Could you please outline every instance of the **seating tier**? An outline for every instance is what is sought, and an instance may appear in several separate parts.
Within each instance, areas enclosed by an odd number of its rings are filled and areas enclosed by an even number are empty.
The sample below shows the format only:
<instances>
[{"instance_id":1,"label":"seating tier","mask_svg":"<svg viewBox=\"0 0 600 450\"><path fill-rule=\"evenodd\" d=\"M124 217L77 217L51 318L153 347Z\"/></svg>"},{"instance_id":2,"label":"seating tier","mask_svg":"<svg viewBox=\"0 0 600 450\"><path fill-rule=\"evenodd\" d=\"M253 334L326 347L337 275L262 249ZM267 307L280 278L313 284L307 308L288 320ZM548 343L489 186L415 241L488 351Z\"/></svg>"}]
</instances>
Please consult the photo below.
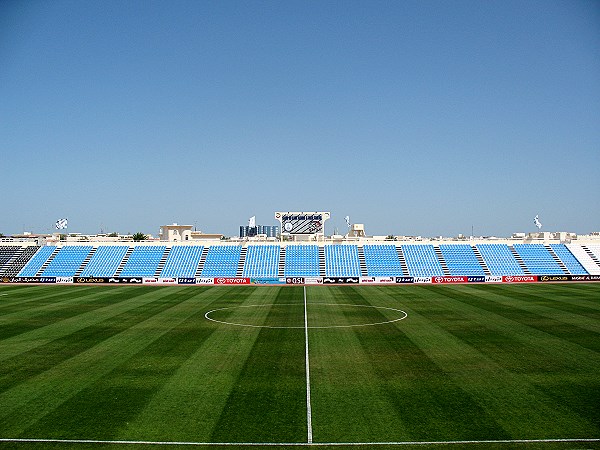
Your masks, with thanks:
<instances>
[{"instance_id":1,"label":"seating tier","mask_svg":"<svg viewBox=\"0 0 600 450\"><path fill-rule=\"evenodd\" d=\"M395 276L402 276L406 275L403 271L397 250L395 245L379 244L368 244L363 246L363 253L364 253L368 276L382 277Z\"/></svg>"},{"instance_id":2,"label":"seating tier","mask_svg":"<svg viewBox=\"0 0 600 450\"><path fill-rule=\"evenodd\" d=\"M495 276L522 275L525 273L508 246L505 244L477 244L476 246L480 253L491 274Z\"/></svg>"},{"instance_id":3,"label":"seating tier","mask_svg":"<svg viewBox=\"0 0 600 450\"><path fill-rule=\"evenodd\" d=\"M201 273L201 277L235 277L237 273L237 269L240 261L242 247L235 245L214 245L209 248L206 260Z\"/></svg>"},{"instance_id":4,"label":"seating tier","mask_svg":"<svg viewBox=\"0 0 600 450\"><path fill-rule=\"evenodd\" d=\"M444 275L443 269L434 249L433 245L426 244L424 245L406 245L401 247L403 251L410 276L423 277L440 276Z\"/></svg>"},{"instance_id":5,"label":"seating tier","mask_svg":"<svg viewBox=\"0 0 600 450\"><path fill-rule=\"evenodd\" d=\"M358 247L355 245L329 245L324 247L325 255L325 275L331 277L358 277L361 275L360 268L360 263L358 253Z\"/></svg>"},{"instance_id":6,"label":"seating tier","mask_svg":"<svg viewBox=\"0 0 600 450\"><path fill-rule=\"evenodd\" d=\"M247 248L247 252L242 276L247 277L265 277L270 278L278 276L279 261L281 249L279 245L249 245Z\"/></svg>"},{"instance_id":7,"label":"seating tier","mask_svg":"<svg viewBox=\"0 0 600 450\"><path fill-rule=\"evenodd\" d=\"M306 245L290 245L286 247L284 273L285 276L302 276L319 276L319 254L317 245L308 244Z\"/></svg>"},{"instance_id":8,"label":"seating tier","mask_svg":"<svg viewBox=\"0 0 600 450\"><path fill-rule=\"evenodd\" d=\"M167 278L173 277L190 278L195 276L204 248L204 246L188 246L178 245L172 247L170 251L164 266L159 276Z\"/></svg>"},{"instance_id":9,"label":"seating tier","mask_svg":"<svg viewBox=\"0 0 600 450\"><path fill-rule=\"evenodd\" d=\"M451 276L484 276L485 272L471 246L466 244L443 244L439 246Z\"/></svg>"}]
</instances>

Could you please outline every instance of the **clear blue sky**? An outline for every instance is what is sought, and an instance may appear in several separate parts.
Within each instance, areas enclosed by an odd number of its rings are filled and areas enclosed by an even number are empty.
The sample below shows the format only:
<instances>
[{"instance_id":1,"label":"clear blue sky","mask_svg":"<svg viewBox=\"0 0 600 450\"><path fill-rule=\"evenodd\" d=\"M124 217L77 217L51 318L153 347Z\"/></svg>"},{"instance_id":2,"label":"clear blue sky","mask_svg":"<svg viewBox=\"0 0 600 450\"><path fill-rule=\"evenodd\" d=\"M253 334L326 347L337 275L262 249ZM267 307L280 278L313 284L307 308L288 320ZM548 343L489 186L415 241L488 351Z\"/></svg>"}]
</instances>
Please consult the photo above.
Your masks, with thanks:
<instances>
[{"instance_id":1,"label":"clear blue sky","mask_svg":"<svg viewBox=\"0 0 600 450\"><path fill-rule=\"evenodd\" d=\"M367 234L445 235L467 234L504 236L516 231L534 231L533 218L538 213L546 231L600 231L600 2L596 1L125 1L52 1L0 1L0 153L2 197L0 233L50 232L57 218L69 218L69 232L94 233L104 231L157 233L160 224L196 224L199 230L233 235L254 214L259 224L275 224L274 211L332 211L326 232L345 228L344 215L366 226Z\"/></svg>"}]
</instances>

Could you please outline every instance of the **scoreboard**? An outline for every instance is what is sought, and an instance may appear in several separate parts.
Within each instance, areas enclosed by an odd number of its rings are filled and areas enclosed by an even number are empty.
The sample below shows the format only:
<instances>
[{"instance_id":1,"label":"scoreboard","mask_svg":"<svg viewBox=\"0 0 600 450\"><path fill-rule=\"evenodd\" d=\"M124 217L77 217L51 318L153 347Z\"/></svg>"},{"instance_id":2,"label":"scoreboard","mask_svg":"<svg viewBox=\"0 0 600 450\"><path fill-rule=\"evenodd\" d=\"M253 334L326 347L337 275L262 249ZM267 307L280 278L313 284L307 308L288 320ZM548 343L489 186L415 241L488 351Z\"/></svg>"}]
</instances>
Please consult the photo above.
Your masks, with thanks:
<instances>
[{"instance_id":1,"label":"scoreboard","mask_svg":"<svg viewBox=\"0 0 600 450\"><path fill-rule=\"evenodd\" d=\"M326 220L330 218L330 212L275 212L275 218L280 221L281 226L280 229L282 234L295 235L309 235L324 234L324 225Z\"/></svg>"}]
</instances>

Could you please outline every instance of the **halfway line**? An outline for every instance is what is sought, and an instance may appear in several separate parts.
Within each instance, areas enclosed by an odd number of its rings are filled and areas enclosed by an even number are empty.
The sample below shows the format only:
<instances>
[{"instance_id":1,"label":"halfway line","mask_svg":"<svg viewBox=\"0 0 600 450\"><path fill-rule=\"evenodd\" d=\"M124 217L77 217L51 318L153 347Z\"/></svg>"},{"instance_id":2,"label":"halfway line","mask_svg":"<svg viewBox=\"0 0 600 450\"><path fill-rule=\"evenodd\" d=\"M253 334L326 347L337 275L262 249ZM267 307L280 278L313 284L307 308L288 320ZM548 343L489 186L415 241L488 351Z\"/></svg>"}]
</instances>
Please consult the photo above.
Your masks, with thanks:
<instances>
[{"instance_id":1,"label":"halfway line","mask_svg":"<svg viewBox=\"0 0 600 450\"><path fill-rule=\"evenodd\" d=\"M306 390L307 412L307 442L311 445L313 441L312 428L311 396L310 385L309 351L308 328L307 311L307 307L306 286L303 287L304 297L304 317L305 339L305 356L306 378Z\"/></svg>"}]
</instances>

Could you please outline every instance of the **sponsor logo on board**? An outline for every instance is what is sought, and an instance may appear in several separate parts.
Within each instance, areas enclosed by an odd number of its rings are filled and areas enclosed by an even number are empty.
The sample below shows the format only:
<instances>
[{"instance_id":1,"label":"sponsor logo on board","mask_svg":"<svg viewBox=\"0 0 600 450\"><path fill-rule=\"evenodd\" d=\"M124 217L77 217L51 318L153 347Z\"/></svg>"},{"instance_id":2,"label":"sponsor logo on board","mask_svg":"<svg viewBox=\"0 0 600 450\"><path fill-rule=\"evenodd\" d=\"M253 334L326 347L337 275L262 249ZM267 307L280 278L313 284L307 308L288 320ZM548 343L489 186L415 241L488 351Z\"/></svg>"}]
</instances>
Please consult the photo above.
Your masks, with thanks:
<instances>
[{"instance_id":1,"label":"sponsor logo on board","mask_svg":"<svg viewBox=\"0 0 600 450\"><path fill-rule=\"evenodd\" d=\"M458 283L466 283L468 277L464 276L437 276L432 278L432 283L437 284Z\"/></svg>"},{"instance_id":2,"label":"sponsor logo on board","mask_svg":"<svg viewBox=\"0 0 600 450\"><path fill-rule=\"evenodd\" d=\"M502 281L508 283L517 283L532 282L536 282L537 280L537 276L533 275L526 275L524 276L504 276L502 277Z\"/></svg>"},{"instance_id":3,"label":"sponsor logo on board","mask_svg":"<svg viewBox=\"0 0 600 450\"><path fill-rule=\"evenodd\" d=\"M214 283L218 285L245 285L250 284L250 278L244 278L224 277L219 277L214 279Z\"/></svg>"}]
</instances>

